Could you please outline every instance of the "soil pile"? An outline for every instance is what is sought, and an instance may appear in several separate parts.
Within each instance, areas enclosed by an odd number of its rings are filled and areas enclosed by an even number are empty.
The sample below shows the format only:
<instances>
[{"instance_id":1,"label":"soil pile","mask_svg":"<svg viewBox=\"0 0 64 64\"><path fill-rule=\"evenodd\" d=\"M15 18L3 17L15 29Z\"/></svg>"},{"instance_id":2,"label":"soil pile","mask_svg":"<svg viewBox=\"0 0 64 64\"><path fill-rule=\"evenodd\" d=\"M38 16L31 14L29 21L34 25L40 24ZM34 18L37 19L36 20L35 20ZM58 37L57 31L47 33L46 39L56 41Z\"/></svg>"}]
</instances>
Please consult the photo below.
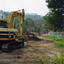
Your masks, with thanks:
<instances>
[{"instance_id":1,"label":"soil pile","mask_svg":"<svg viewBox=\"0 0 64 64\"><path fill-rule=\"evenodd\" d=\"M32 40L37 41L41 41L43 39L40 39L32 33L26 33L25 35L25 39L29 41Z\"/></svg>"}]
</instances>

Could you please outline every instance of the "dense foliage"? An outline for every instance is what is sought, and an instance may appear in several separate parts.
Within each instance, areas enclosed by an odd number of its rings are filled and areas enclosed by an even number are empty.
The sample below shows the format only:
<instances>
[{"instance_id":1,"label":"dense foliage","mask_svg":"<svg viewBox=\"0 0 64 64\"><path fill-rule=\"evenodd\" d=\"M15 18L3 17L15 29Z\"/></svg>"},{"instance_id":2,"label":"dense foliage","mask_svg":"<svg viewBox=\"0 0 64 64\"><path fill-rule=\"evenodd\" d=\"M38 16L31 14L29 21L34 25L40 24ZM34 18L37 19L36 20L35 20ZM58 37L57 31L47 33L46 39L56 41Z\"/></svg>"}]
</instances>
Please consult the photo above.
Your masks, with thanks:
<instances>
[{"instance_id":1,"label":"dense foliage","mask_svg":"<svg viewBox=\"0 0 64 64\"><path fill-rule=\"evenodd\" d=\"M47 0L45 1L49 4L47 6L50 10L50 11L46 16L45 14L44 21L45 19L46 23L49 23L51 25L53 25L49 27L53 27L52 28L56 33L57 29L58 31L62 31L63 29L63 22L64 14L63 16L64 12L64 0Z\"/></svg>"},{"instance_id":2,"label":"dense foliage","mask_svg":"<svg viewBox=\"0 0 64 64\"><path fill-rule=\"evenodd\" d=\"M42 27L42 22L43 20L38 19L26 18L25 19L24 26L25 24L24 29L25 31L26 29L25 33L27 30L34 32L36 32L40 33L40 29L41 30L43 26Z\"/></svg>"}]
</instances>

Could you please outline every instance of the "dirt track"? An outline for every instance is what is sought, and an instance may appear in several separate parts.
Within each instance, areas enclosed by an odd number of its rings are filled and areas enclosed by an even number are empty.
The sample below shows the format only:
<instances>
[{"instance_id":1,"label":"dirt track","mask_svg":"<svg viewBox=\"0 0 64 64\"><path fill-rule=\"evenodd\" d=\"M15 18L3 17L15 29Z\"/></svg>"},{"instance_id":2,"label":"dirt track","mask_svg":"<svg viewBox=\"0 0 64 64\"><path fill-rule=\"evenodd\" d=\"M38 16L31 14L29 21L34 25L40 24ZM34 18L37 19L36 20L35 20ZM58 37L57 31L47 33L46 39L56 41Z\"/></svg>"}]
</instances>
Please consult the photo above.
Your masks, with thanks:
<instances>
[{"instance_id":1,"label":"dirt track","mask_svg":"<svg viewBox=\"0 0 64 64\"><path fill-rule=\"evenodd\" d=\"M59 55L59 50L62 48L55 46L55 43L51 40L43 40L41 41L28 41L28 46L20 49L15 50L9 53L1 52L0 50L0 64L41 64L37 58L38 58L38 54L42 54L42 53L46 56L48 52L48 58L51 57L53 57L54 58L56 54Z\"/></svg>"}]
</instances>

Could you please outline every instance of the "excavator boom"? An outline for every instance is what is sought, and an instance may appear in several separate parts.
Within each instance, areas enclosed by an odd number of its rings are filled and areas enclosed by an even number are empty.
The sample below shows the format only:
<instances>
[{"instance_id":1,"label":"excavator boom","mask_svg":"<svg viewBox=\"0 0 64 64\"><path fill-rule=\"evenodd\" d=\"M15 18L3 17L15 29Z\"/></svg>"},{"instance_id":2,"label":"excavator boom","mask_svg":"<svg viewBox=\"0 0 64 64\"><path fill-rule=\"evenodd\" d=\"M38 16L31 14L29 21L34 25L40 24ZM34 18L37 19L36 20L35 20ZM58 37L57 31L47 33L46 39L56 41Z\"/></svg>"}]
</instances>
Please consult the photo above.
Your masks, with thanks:
<instances>
[{"instance_id":1,"label":"excavator boom","mask_svg":"<svg viewBox=\"0 0 64 64\"><path fill-rule=\"evenodd\" d=\"M13 24L14 18L21 16L21 22L20 26L21 24L20 29L20 33L22 37L24 25L24 10L23 8L22 12L18 11L11 12L8 17L7 24L8 29L9 28L13 28L12 27L14 28L14 23Z\"/></svg>"}]
</instances>

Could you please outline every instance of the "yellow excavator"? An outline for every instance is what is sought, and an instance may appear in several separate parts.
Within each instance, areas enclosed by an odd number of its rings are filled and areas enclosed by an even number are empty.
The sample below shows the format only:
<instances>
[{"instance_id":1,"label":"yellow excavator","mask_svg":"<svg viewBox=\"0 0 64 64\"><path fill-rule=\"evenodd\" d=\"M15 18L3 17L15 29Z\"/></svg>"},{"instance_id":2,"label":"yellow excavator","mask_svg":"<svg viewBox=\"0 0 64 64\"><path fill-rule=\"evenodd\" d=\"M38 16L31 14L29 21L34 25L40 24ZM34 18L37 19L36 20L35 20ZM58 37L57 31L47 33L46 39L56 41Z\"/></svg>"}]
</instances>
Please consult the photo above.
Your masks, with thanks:
<instances>
[{"instance_id":1,"label":"yellow excavator","mask_svg":"<svg viewBox=\"0 0 64 64\"><path fill-rule=\"evenodd\" d=\"M23 8L21 13L20 10L11 12L10 13L8 17L8 20L7 21L3 20L0 20L0 49L3 51L10 51L17 48L22 47L24 47L24 37L23 33L24 25L24 13L25 15L24 10ZM20 30L20 34L17 29L14 28L14 18L18 17L21 16Z\"/></svg>"}]
</instances>

